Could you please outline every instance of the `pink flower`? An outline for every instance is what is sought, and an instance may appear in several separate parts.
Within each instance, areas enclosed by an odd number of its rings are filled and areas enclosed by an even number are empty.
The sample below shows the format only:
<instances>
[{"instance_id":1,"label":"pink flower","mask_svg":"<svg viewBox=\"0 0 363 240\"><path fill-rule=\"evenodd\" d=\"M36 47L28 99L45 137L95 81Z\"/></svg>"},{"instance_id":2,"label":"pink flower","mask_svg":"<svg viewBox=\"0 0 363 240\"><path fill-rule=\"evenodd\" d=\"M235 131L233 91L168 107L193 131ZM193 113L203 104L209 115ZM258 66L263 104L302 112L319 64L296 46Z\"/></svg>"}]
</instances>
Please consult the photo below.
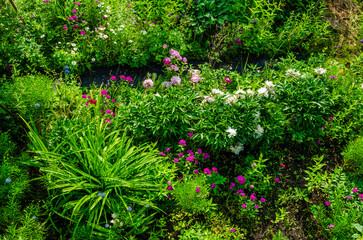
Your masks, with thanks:
<instances>
[{"instance_id":1,"label":"pink flower","mask_svg":"<svg viewBox=\"0 0 363 240\"><path fill-rule=\"evenodd\" d=\"M82 95L82 98L87 98L87 96L86 95Z\"/></svg>"},{"instance_id":2,"label":"pink flower","mask_svg":"<svg viewBox=\"0 0 363 240\"><path fill-rule=\"evenodd\" d=\"M246 208L248 206L246 204L242 204L242 208Z\"/></svg>"},{"instance_id":3,"label":"pink flower","mask_svg":"<svg viewBox=\"0 0 363 240\"><path fill-rule=\"evenodd\" d=\"M216 186L216 184L214 182L212 185L211 183L211 187L213 190Z\"/></svg>"},{"instance_id":4,"label":"pink flower","mask_svg":"<svg viewBox=\"0 0 363 240\"><path fill-rule=\"evenodd\" d=\"M67 26L63 26L63 29L66 30L67 30Z\"/></svg>"},{"instance_id":5,"label":"pink flower","mask_svg":"<svg viewBox=\"0 0 363 240\"><path fill-rule=\"evenodd\" d=\"M210 155L206 153L203 153L205 159L209 159L210 157Z\"/></svg>"},{"instance_id":6,"label":"pink flower","mask_svg":"<svg viewBox=\"0 0 363 240\"><path fill-rule=\"evenodd\" d=\"M170 199L170 194L167 194L167 198Z\"/></svg>"},{"instance_id":7,"label":"pink flower","mask_svg":"<svg viewBox=\"0 0 363 240\"><path fill-rule=\"evenodd\" d=\"M174 158L174 162L176 163L180 160L178 158Z\"/></svg>"},{"instance_id":8,"label":"pink flower","mask_svg":"<svg viewBox=\"0 0 363 240\"><path fill-rule=\"evenodd\" d=\"M77 14L77 10L75 9L71 12L75 14L76 12Z\"/></svg>"},{"instance_id":9,"label":"pink flower","mask_svg":"<svg viewBox=\"0 0 363 240\"><path fill-rule=\"evenodd\" d=\"M180 153L178 154L179 158L183 157L185 155L182 153Z\"/></svg>"},{"instance_id":10,"label":"pink flower","mask_svg":"<svg viewBox=\"0 0 363 240\"><path fill-rule=\"evenodd\" d=\"M85 35L85 31L83 30L81 30L80 33L83 37Z\"/></svg>"},{"instance_id":11,"label":"pink flower","mask_svg":"<svg viewBox=\"0 0 363 240\"><path fill-rule=\"evenodd\" d=\"M234 232L236 231L235 228L232 228L231 231Z\"/></svg>"},{"instance_id":12,"label":"pink flower","mask_svg":"<svg viewBox=\"0 0 363 240\"><path fill-rule=\"evenodd\" d=\"M169 190L173 191L174 190L172 186L170 185L166 188Z\"/></svg>"},{"instance_id":13,"label":"pink flower","mask_svg":"<svg viewBox=\"0 0 363 240\"><path fill-rule=\"evenodd\" d=\"M74 15L72 16L73 20L77 19L77 15Z\"/></svg>"},{"instance_id":14,"label":"pink flower","mask_svg":"<svg viewBox=\"0 0 363 240\"><path fill-rule=\"evenodd\" d=\"M170 152L170 148L166 148L165 150L167 153Z\"/></svg>"},{"instance_id":15,"label":"pink flower","mask_svg":"<svg viewBox=\"0 0 363 240\"><path fill-rule=\"evenodd\" d=\"M231 83L231 79L227 77L225 78L226 82Z\"/></svg>"},{"instance_id":16,"label":"pink flower","mask_svg":"<svg viewBox=\"0 0 363 240\"><path fill-rule=\"evenodd\" d=\"M111 114L113 112L110 110L106 110L107 115L108 114Z\"/></svg>"},{"instance_id":17,"label":"pink flower","mask_svg":"<svg viewBox=\"0 0 363 240\"><path fill-rule=\"evenodd\" d=\"M193 162L195 158L194 156L189 156L186 158L186 162L187 161Z\"/></svg>"},{"instance_id":18,"label":"pink flower","mask_svg":"<svg viewBox=\"0 0 363 240\"><path fill-rule=\"evenodd\" d=\"M251 168L252 166L256 167L256 164L254 163L252 163Z\"/></svg>"},{"instance_id":19,"label":"pink flower","mask_svg":"<svg viewBox=\"0 0 363 240\"><path fill-rule=\"evenodd\" d=\"M351 199L353 197L349 196L348 195L347 199Z\"/></svg>"},{"instance_id":20,"label":"pink flower","mask_svg":"<svg viewBox=\"0 0 363 240\"><path fill-rule=\"evenodd\" d=\"M242 184L246 182L246 179L242 176L241 175L236 178L237 180L237 182L238 180L240 184Z\"/></svg>"},{"instance_id":21,"label":"pink flower","mask_svg":"<svg viewBox=\"0 0 363 240\"><path fill-rule=\"evenodd\" d=\"M101 95L106 95L107 94L107 90L101 90Z\"/></svg>"},{"instance_id":22,"label":"pink flower","mask_svg":"<svg viewBox=\"0 0 363 240\"><path fill-rule=\"evenodd\" d=\"M255 209L258 209L260 207L257 205L256 204Z\"/></svg>"},{"instance_id":23,"label":"pink flower","mask_svg":"<svg viewBox=\"0 0 363 240\"><path fill-rule=\"evenodd\" d=\"M219 173L218 172L217 168L213 167L212 166L212 171L214 171L215 173Z\"/></svg>"},{"instance_id":24,"label":"pink flower","mask_svg":"<svg viewBox=\"0 0 363 240\"><path fill-rule=\"evenodd\" d=\"M332 121L335 119L332 117L328 118Z\"/></svg>"},{"instance_id":25,"label":"pink flower","mask_svg":"<svg viewBox=\"0 0 363 240\"><path fill-rule=\"evenodd\" d=\"M194 155L194 152L190 150L187 150L187 153L190 155Z\"/></svg>"},{"instance_id":26,"label":"pink flower","mask_svg":"<svg viewBox=\"0 0 363 240\"><path fill-rule=\"evenodd\" d=\"M250 197L251 200L256 200L257 199L254 195L253 193Z\"/></svg>"},{"instance_id":27,"label":"pink flower","mask_svg":"<svg viewBox=\"0 0 363 240\"><path fill-rule=\"evenodd\" d=\"M106 98L109 99L110 99L110 95L106 95Z\"/></svg>"},{"instance_id":28,"label":"pink flower","mask_svg":"<svg viewBox=\"0 0 363 240\"><path fill-rule=\"evenodd\" d=\"M187 58L183 57L185 58L182 59L184 63L187 63Z\"/></svg>"},{"instance_id":29,"label":"pink flower","mask_svg":"<svg viewBox=\"0 0 363 240\"><path fill-rule=\"evenodd\" d=\"M116 79L116 76L112 76L111 79L113 81L117 80Z\"/></svg>"},{"instance_id":30,"label":"pink flower","mask_svg":"<svg viewBox=\"0 0 363 240\"><path fill-rule=\"evenodd\" d=\"M197 194L198 193L200 192L200 188L198 186L196 189Z\"/></svg>"},{"instance_id":31,"label":"pink flower","mask_svg":"<svg viewBox=\"0 0 363 240\"><path fill-rule=\"evenodd\" d=\"M353 188L352 190L354 193L358 192L358 189L357 188Z\"/></svg>"},{"instance_id":32,"label":"pink flower","mask_svg":"<svg viewBox=\"0 0 363 240\"><path fill-rule=\"evenodd\" d=\"M203 172L205 173L203 174L207 174L210 175L211 173L209 169L207 168L205 168Z\"/></svg>"},{"instance_id":33,"label":"pink flower","mask_svg":"<svg viewBox=\"0 0 363 240\"><path fill-rule=\"evenodd\" d=\"M112 113L112 117L115 117L117 115L114 113Z\"/></svg>"},{"instance_id":34,"label":"pink flower","mask_svg":"<svg viewBox=\"0 0 363 240\"><path fill-rule=\"evenodd\" d=\"M163 44L163 47L165 50L168 46L165 44Z\"/></svg>"},{"instance_id":35,"label":"pink flower","mask_svg":"<svg viewBox=\"0 0 363 240\"><path fill-rule=\"evenodd\" d=\"M130 6L130 4L129 4L125 7L129 8Z\"/></svg>"},{"instance_id":36,"label":"pink flower","mask_svg":"<svg viewBox=\"0 0 363 240\"><path fill-rule=\"evenodd\" d=\"M191 139L194 134L193 132L189 132L191 133L188 133L188 135Z\"/></svg>"},{"instance_id":37,"label":"pink flower","mask_svg":"<svg viewBox=\"0 0 363 240\"><path fill-rule=\"evenodd\" d=\"M143 83L144 88L148 89L152 88L154 84L152 80L153 79L146 79Z\"/></svg>"},{"instance_id":38,"label":"pink flower","mask_svg":"<svg viewBox=\"0 0 363 240\"><path fill-rule=\"evenodd\" d=\"M363 194L359 194L358 197L361 197L363 201Z\"/></svg>"},{"instance_id":39,"label":"pink flower","mask_svg":"<svg viewBox=\"0 0 363 240\"><path fill-rule=\"evenodd\" d=\"M115 102L115 99L110 100L113 102Z\"/></svg>"},{"instance_id":40,"label":"pink flower","mask_svg":"<svg viewBox=\"0 0 363 240\"><path fill-rule=\"evenodd\" d=\"M331 228L334 228L335 226L332 224L327 227Z\"/></svg>"},{"instance_id":41,"label":"pink flower","mask_svg":"<svg viewBox=\"0 0 363 240\"><path fill-rule=\"evenodd\" d=\"M110 122L110 119L106 119L105 122L105 123Z\"/></svg>"},{"instance_id":42,"label":"pink flower","mask_svg":"<svg viewBox=\"0 0 363 240\"><path fill-rule=\"evenodd\" d=\"M253 189L254 187L254 185L250 185L250 188Z\"/></svg>"},{"instance_id":43,"label":"pink flower","mask_svg":"<svg viewBox=\"0 0 363 240\"><path fill-rule=\"evenodd\" d=\"M202 149L200 147L198 150L198 154L201 154L202 153Z\"/></svg>"},{"instance_id":44,"label":"pink flower","mask_svg":"<svg viewBox=\"0 0 363 240\"><path fill-rule=\"evenodd\" d=\"M282 167L287 167L282 163L279 165Z\"/></svg>"},{"instance_id":45,"label":"pink flower","mask_svg":"<svg viewBox=\"0 0 363 240\"><path fill-rule=\"evenodd\" d=\"M275 181L278 182L281 180L278 178L276 178Z\"/></svg>"},{"instance_id":46,"label":"pink flower","mask_svg":"<svg viewBox=\"0 0 363 240\"><path fill-rule=\"evenodd\" d=\"M78 28L78 25L73 25L73 28L76 29Z\"/></svg>"},{"instance_id":47,"label":"pink flower","mask_svg":"<svg viewBox=\"0 0 363 240\"><path fill-rule=\"evenodd\" d=\"M160 151L159 155L164 156L166 156L165 153L161 152Z\"/></svg>"},{"instance_id":48,"label":"pink flower","mask_svg":"<svg viewBox=\"0 0 363 240\"><path fill-rule=\"evenodd\" d=\"M84 104L86 105L90 104L88 103L88 102Z\"/></svg>"},{"instance_id":49,"label":"pink flower","mask_svg":"<svg viewBox=\"0 0 363 240\"><path fill-rule=\"evenodd\" d=\"M134 80L132 78L128 76L127 78L126 76L126 81L129 81L130 82Z\"/></svg>"},{"instance_id":50,"label":"pink flower","mask_svg":"<svg viewBox=\"0 0 363 240\"><path fill-rule=\"evenodd\" d=\"M237 190L236 194L239 194L244 192L242 191L244 190L240 189L238 190Z\"/></svg>"},{"instance_id":51,"label":"pink flower","mask_svg":"<svg viewBox=\"0 0 363 240\"><path fill-rule=\"evenodd\" d=\"M123 75L120 75L121 80L122 79L126 79L127 78Z\"/></svg>"},{"instance_id":52,"label":"pink flower","mask_svg":"<svg viewBox=\"0 0 363 240\"><path fill-rule=\"evenodd\" d=\"M263 198L261 198L260 201L264 203L266 200Z\"/></svg>"},{"instance_id":53,"label":"pink flower","mask_svg":"<svg viewBox=\"0 0 363 240\"><path fill-rule=\"evenodd\" d=\"M82 4L79 2L75 3L79 6Z\"/></svg>"},{"instance_id":54,"label":"pink flower","mask_svg":"<svg viewBox=\"0 0 363 240\"><path fill-rule=\"evenodd\" d=\"M327 201L325 202L326 206L330 206L331 204L331 202Z\"/></svg>"},{"instance_id":55,"label":"pink flower","mask_svg":"<svg viewBox=\"0 0 363 240\"><path fill-rule=\"evenodd\" d=\"M198 161L194 161L196 162L194 163L198 165L199 164Z\"/></svg>"},{"instance_id":56,"label":"pink flower","mask_svg":"<svg viewBox=\"0 0 363 240\"><path fill-rule=\"evenodd\" d=\"M180 140L179 143L179 145L186 146L186 144L185 140Z\"/></svg>"},{"instance_id":57,"label":"pink flower","mask_svg":"<svg viewBox=\"0 0 363 240\"><path fill-rule=\"evenodd\" d=\"M196 169L195 168L194 173L198 174L199 171Z\"/></svg>"},{"instance_id":58,"label":"pink flower","mask_svg":"<svg viewBox=\"0 0 363 240\"><path fill-rule=\"evenodd\" d=\"M178 177L179 180L182 180L182 177Z\"/></svg>"}]
</instances>

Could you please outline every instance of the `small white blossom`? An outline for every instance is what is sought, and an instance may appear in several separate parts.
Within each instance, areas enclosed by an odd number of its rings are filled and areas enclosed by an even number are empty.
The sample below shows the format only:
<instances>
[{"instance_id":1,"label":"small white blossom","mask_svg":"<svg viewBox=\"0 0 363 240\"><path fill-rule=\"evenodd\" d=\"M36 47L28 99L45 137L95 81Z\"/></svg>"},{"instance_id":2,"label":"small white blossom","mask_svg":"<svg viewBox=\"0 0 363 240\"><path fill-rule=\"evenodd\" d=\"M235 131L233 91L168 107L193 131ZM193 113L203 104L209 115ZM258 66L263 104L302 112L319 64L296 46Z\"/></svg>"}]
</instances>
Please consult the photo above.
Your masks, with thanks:
<instances>
[{"instance_id":1,"label":"small white blossom","mask_svg":"<svg viewBox=\"0 0 363 240\"><path fill-rule=\"evenodd\" d=\"M74 51L77 51L77 48L73 48Z\"/></svg>"},{"instance_id":2,"label":"small white blossom","mask_svg":"<svg viewBox=\"0 0 363 240\"><path fill-rule=\"evenodd\" d=\"M144 30L141 30L140 33L144 34L144 35L148 33Z\"/></svg>"},{"instance_id":3,"label":"small white blossom","mask_svg":"<svg viewBox=\"0 0 363 240\"><path fill-rule=\"evenodd\" d=\"M73 55L76 53L72 50L71 53Z\"/></svg>"},{"instance_id":4,"label":"small white blossom","mask_svg":"<svg viewBox=\"0 0 363 240\"><path fill-rule=\"evenodd\" d=\"M318 74L322 75L326 73L326 69L320 67L315 69L314 68L314 72Z\"/></svg>"},{"instance_id":5,"label":"small white blossom","mask_svg":"<svg viewBox=\"0 0 363 240\"><path fill-rule=\"evenodd\" d=\"M77 45L75 43L71 43L71 46L75 47ZM68 42L67 45L69 44Z\"/></svg>"},{"instance_id":6,"label":"small white blossom","mask_svg":"<svg viewBox=\"0 0 363 240\"><path fill-rule=\"evenodd\" d=\"M264 129L260 126L262 125L257 125L257 128L256 126L254 137L257 139L261 137L263 135L264 131Z\"/></svg>"},{"instance_id":7,"label":"small white blossom","mask_svg":"<svg viewBox=\"0 0 363 240\"><path fill-rule=\"evenodd\" d=\"M72 65L76 65L76 61L72 61Z\"/></svg>"},{"instance_id":8,"label":"small white blossom","mask_svg":"<svg viewBox=\"0 0 363 240\"><path fill-rule=\"evenodd\" d=\"M228 136L230 139L233 135L233 137L237 135L237 129L233 129L230 127L225 131L231 134L228 135Z\"/></svg>"},{"instance_id":9,"label":"small white blossom","mask_svg":"<svg viewBox=\"0 0 363 240\"><path fill-rule=\"evenodd\" d=\"M238 100L237 96L230 96L227 98L227 102L226 100L225 104L230 105L232 103L236 103Z\"/></svg>"},{"instance_id":10,"label":"small white blossom","mask_svg":"<svg viewBox=\"0 0 363 240\"><path fill-rule=\"evenodd\" d=\"M247 94L253 96L255 94L253 90L249 89L246 91Z\"/></svg>"},{"instance_id":11,"label":"small white blossom","mask_svg":"<svg viewBox=\"0 0 363 240\"><path fill-rule=\"evenodd\" d=\"M85 31L88 31L89 29L89 27L85 27Z\"/></svg>"},{"instance_id":12,"label":"small white blossom","mask_svg":"<svg viewBox=\"0 0 363 240\"><path fill-rule=\"evenodd\" d=\"M134 41L130 40L127 42L131 43Z\"/></svg>"},{"instance_id":13,"label":"small white blossom","mask_svg":"<svg viewBox=\"0 0 363 240\"><path fill-rule=\"evenodd\" d=\"M253 116L255 116L254 120L257 121L260 117L260 111L256 112L257 113Z\"/></svg>"},{"instance_id":14,"label":"small white blossom","mask_svg":"<svg viewBox=\"0 0 363 240\"><path fill-rule=\"evenodd\" d=\"M257 93L258 91L258 95L265 95L263 96L268 97L268 91L266 87L260 87L262 88L258 89Z\"/></svg>"},{"instance_id":15,"label":"small white blossom","mask_svg":"<svg viewBox=\"0 0 363 240\"><path fill-rule=\"evenodd\" d=\"M112 12L108 9L105 11L108 13ZM106 16L107 16L107 15L106 14Z\"/></svg>"},{"instance_id":16,"label":"small white blossom","mask_svg":"<svg viewBox=\"0 0 363 240\"><path fill-rule=\"evenodd\" d=\"M230 150L237 155L239 155L240 152L244 150L244 146L241 142L240 144L238 141L236 146L230 146Z\"/></svg>"},{"instance_id":17,"label":"small white blossom","mask_svg":"<svg viewBox=\"0 0 363 240\"><path fill-rule=\"evenodd\" d=\"M117 216L117 214L116 213L112 213L111 217L114 218L118 217Z\"/></svg>"},{"instance_id":18,"label":"small white blossom","mask_svg":"<svg viewBox=\"0 0 363 240\"><path fill-rule=\"evenodd\" d=\"M91 61L94 62L95 62L95 58L92 58Z\"/></svg>"},{"instance_id":19,"label":"small white blossom","mask_svg":"<svg viewBox=\"0 0 363 240\"><path fill-rule=\"evenodd\" d=\"M108 37L109 36L105 34L104 33L103 38L107 39Z\"/></svg>"},{"instance_id":20,"label":"small white blossom","mask_svg":"<svg viewBox=\"0 0 363 240\"><path fill-rule=\"evenodd\" d=\"M223 95L224 93L218 89L212 89L212 93L215 94Z\"/></svg>"},{"instance_id":21,"label":"small white blossom","mask_svg":"<svg viewBox=\"0 0 363 240\"><path fill-rule=\"evenodd\" d=\"M43 33L40 37L40 38L44 38L45 36Z\"/></svg>"},{"instance_id":22,"label":"small white blossom","mask_svg":"<svg viewBox=\"0 0 363 240\"><path fill-rule=\"evenodd\" d=\"M288 69L286 72L286 76L291 77L297 77L301 75L299 71L297 71L294 69Z\"/></svg>"}]
</instances>

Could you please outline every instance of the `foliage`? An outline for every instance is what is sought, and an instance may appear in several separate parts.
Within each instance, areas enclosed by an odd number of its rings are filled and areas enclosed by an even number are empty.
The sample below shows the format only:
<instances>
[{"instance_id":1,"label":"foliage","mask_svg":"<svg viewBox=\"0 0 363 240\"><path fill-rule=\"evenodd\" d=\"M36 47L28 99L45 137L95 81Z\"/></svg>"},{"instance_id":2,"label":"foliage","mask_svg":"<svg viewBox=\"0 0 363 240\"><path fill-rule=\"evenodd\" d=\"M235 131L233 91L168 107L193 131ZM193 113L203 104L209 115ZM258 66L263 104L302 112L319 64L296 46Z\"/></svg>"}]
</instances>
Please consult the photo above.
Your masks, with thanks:
<instances>
[{"instance_id":1,"label":"foliage","mask_svg":"<svg viewBox=\"0 0 363 240\"><path fill-rule=\"evenodd\" d=\"M354 176L359 176L363 175L363 137L359 137L354 141L350 143L349 144L346 149L344 153L342 153L344 158L344 165L348 170L352 172Z\"/></svg>"}]
</instances>

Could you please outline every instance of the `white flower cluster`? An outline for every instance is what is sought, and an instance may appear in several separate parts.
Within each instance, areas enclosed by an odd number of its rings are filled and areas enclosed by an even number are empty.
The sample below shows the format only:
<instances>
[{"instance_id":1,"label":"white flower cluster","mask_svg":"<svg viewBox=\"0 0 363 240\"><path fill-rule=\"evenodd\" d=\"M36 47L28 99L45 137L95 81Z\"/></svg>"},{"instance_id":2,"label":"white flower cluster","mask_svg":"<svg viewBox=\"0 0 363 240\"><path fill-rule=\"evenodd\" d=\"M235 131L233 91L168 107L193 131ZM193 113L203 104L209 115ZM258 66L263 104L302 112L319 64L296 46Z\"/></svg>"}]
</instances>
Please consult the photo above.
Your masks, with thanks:
<instances>
[{"instance_id":1,"label":"white flower cluster","mask_svg":"<svg viewBox=\"0 0 363 240\"><path fill-rule=\"evenodd\" d=\"M225 98L226 99L227 99L225 102L226 105L231 105L232 103L236 103L238 100L238 96L235 95L233 96L229 94L227 94Z\"/></svg>"},{"instance_id":2,"label":"white flower cluster","mask_svg":"<svg viewBox=\"0 0 363 240\"><path fill-rule=\"evenodd\" d=\"M215 98L207 96L201 96L205 99L202 101L202 105L203 104L207 102L214 102L215 100Z\"/></svg>"},{"instance_id":3,"label":"white flower cluster","mask_svg":"<svg viewBox=\"0 0 363 240\"><path fill-rule=\"evenodd\" d=\"M232 129L231 127L227 127L229 128L225 131L230 134L228 136L230 139L233 135L234 138L237 134L237 129Z\"/></svg>"},{"instance_id":4,"label":"white flower cluster","mask_svg":"<svg viewBox=\"0 0 363 240\"><path fill-rule=\"evenodd\" d=\"M315 69L314 68L314 72L318 74L322 75L326 73L326 69L320 67Z\"/></svg>"},{"instance_id":5,"label":"white flower cluster","mask_svg":"<svg viewBox=\"0 0 363 240\"><path fill-rule=\"evenodd\" d=\"M271 97L272 96L276 93L274 91L274 87L275 85L270 81L266 81L265 84L267 86L262 87L259 89L258 90L258 95L264 95L266 98L269 97L269 93Z\"/></svg>"},{"instance_id":6,"label":"white flower cluster","mask_svg":"<svg viewBox=\"0 0 363 240\"><path fill-rule=\"evenodd\" d=\"M254 138L258 139L258 138L262 137L262 136L264 132L264 130L262 126L261 125L257 125L256 130L255 128Z\"/></svg>"},{"instance_id":7,"label":"white flower cluster","mask_svg":"<svg viewBox=\"0 0 363 240\"><path fill-rule=\"evenodd\" d=\"M112 219L110 222L111 224L115 225L117 221L117 224L118 222L120 227L121 227L125 224L122 222L121 223L119 219L116 219L117 215L118 214L114 213L111 215Z\"/></svg>"},{"instance_id":8,"label":"white flower cluster","mask_svg":"<svg viewBox=\"0 0 363 240\"><path fill-rule=\"evenodd\" d=\"M286 76L289 77L297 77L301 76L300 72L295 70L296 69L288 69L286 72Z\"/></svg>"},{"instance_id":9,"label":"white flower cluster","mask_svg":"<svg viewBox=\"0 0 363 240\"><path fill-rule=\"evenodd\" d=\"M144 30L142 30L139 32L145 35L148 33Z\"/></svg>"},{"instance_id":10,"label":"white flower cluster","mask_svg":"<svg viewBox=\"0 0 363 240\"><path fill-rule=\"evenodd\" d=\"M233 146L230 146L230 149L234 154L239 155L240 152L244 150L244 145L242 143L238 142L237 141L237 145Z\"/></svg>"}]
</instances>

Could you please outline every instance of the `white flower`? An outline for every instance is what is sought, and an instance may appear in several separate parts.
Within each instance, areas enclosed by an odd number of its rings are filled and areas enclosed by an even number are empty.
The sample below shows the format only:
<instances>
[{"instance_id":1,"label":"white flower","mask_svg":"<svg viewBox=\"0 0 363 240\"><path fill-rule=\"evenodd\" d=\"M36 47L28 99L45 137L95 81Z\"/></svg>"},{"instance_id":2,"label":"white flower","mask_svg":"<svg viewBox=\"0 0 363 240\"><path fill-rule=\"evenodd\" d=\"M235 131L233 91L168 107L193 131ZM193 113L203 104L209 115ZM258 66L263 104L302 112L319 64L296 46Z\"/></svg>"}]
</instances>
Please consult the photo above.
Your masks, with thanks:
<instances>
[{"instance_id":1,"label":"white flower","mask_svg":"<svg viewBox=\"0 0 363 240\"><path fill-rule=\"evenodd\" d=\"M89 29L89 27L85 27L85 31L88 31Z\"/></svg>"},{"instance_id":2,"label":"white flower","mask_svg":"<svg viewBox=\"0 0 363 240\"><path fill-rule=\"evenodd\" d=\"M160 94L156 93L155 96L160 97L161 97Z\"/></svg>"},{"instance_id":3,"label":"white flower","mask_svg":"<svg viewBox=\"0 0 363 240\"><path fill-rule=\"evenodd\" d=\"M108 37L108 35L104 34L103 36L106 40Z\"/></svg>"},{"instance_id":4,"label":"white flower","mask_svg":"<svg viewBox=\"0 0 363 240\"><path fill-rule=\"evenodd\" d=\"M58 44L61 44L61 42L58 42Z\"/></svg>"},{"instance_id":5,"label":"white flower","mask_svg":"<svg viewBox=\"0 0 363 240\"><path fill-rule=\"evenodd\" d=\"M110 223L113 224L116 222L113 220L111 220Z\"/></svg>"},{"instance_id":6,"label":"white flower","mask_svg":"<svg viewBox=\"0 0 363 240\"><path fill-rule=\"evenodd\" d=\"M77 48L73 48L74 51L77 51Z\"/></svg>"},{"instance_id":7,"label":"white flower","mask_svg":"<svg viewBox=\"0 0 363 240\"><path fill-rule=\"evenodd\" d=\"M109 6L107 6L107 9L111 9L111 7Z\"/></svg>"},{"instance_id":8,"label":"white flower","mask_svg":"<svg viewBox=\"0 0 363 240\"><path fill-rule=\"evenodd\" d=\"M116 213L112 213L111 217L114 218L118 217L117 216L117 214Z\"/></svg>"},{"instance_id":9,"label":"white flower","mask_svg":"<svg viewBox=\"0 0 363 240\"><path fill-rule=\"evenodd\" d=\"M181 81L180 77L178 76L173 76L171 79L171 84L173 85L177 84L180 85Z\"/></svg>"},{"instance_id":10,"label":"white flower","mask_svg":"<svg viewBox=\"0 0 363 240\"><path fill-rule=\"evenodd\" d=\"M294 69L289 69L286 71L286 75L289 77L296 77L301 75L299 71L297 71Z\"/></svg>"},{"instance_id":11,"label":"white flower","mask_svg":"<svg viewBox=\"0 0 363 240\"><path fill-rule=\"evenodd\" d=\"M326 73L326 69L320 67L315 69L314 68L314 72L321 75Z\"/></svg>"},{"instance_id":12,"label":"white flower","mask_svg":"<svg viewBox=\"0 0 363 240\"><path fill-rule=\"evenodd\" d=\"M246 93L244 90L240 89L234 94L237 95L245 95Z\"/></svg>"},{"instance_id":13,"label":"white flower","mask_svg":"<svg viewBox=\"0 0 363 240\"><path fill-rule=\"evenodd\" d=\"M99 30L101 30L102 31L106 29L105 27L101 26L100 25Z\"/></svg>"},{"instance_id":14,"label":"white flower","mask_svg":"<svg viewBox=\"0 0 363 240\"><path fill-rule=\"evenodd\" d=\"M262 88L258 89L258 94L261 95L265 95L263 96L268 97L268 91L266 87L260 87Z\"/></svg>"},{"instance_id":15,"label":"white flower","mask_svg":"<svg viewBox=\"0 0 363 240\"><path fill-rule=\"evenodd\" d=\"M65 43L68 45L69 45L69 42ZM73 46L73 45L72 44L72 46Z\"/></svg>"},{"instance_id":16,"label":"white flower","mask_svg":"<svg viewBox=\"0 0 363 240\"><path fill-rule=\"evenodd\" d=\"M274 88L275 85L274 85L272 81L265 81L265 83L267 86L267 88Z\"/></svg>"},{"instance_id":17,"label":"white flower","mask_svg":"<svg viewBox=\"0 0 363 240\"><path fill-rule=\"evenodd\" d=\"M134 41L130 40L127 42L131 43Z\"/></svg>"},{"instance_id":18,"label":"white flower","mask_svg":"<svg viewBox=\"0 0 363 240\"><path fill-rule=\"evenodd\" d=\"M120 226L122 227L124 225L123 222L120 222Z\"/></svg>"},{"instance_id":19,"label":"white flower","mask_svg":"<svg viewBox=\"0 0 363 240\"><path fill-rule=\"evenodd\" d=\"M144 34L144 35L148 33L144 30L142 30L139 32Z\"/></svg>"},{"instance_id":20,"label":"white flower","mask_svg":"<svg viewBox=\"0 0 363 240\"><path fill-rule=\"evenodd\" d=\"M90 59L93 61L91 62L95 62L95 58Z\"/></svg>"},{"instance_id":21,"label":"white flower","mask_svg":"<svg viewBox=\"0 0 363 240\"><path fill-rule=\"evenodd\" d=\"M43 33L40 37L40 38L44 38L45 36Z\"/></svg>"},{"instance_id":22,"label":"white flower","mask_svg":"<svg viewBox=\"0 0 363 240\"><path fill-rule=\"evenodd\" d=\"M253 116L255 116L254 120L257 121L260 117L260 111L257 111L255 115Z\"/></svg>"},{"instance_id":23,"label":"white flower","mask_svg":"<svg viewBox=\"0 0 363 240\"><path fill-rule=\"evenodd\" d=\"M218 89L212 89L212 93L215 94L223 95L224 93Z\"/></svg>"},{"instance_id":24,"label":"white flower","mask_svg":"<svg viewBox=\"0 0 363 240\"><path fill-rule=\"evenodd\" d=\"M76 53L72 50L71 53L73 55Z\"/></svg>"},{"instance_id":25,"label":"white flower","mask_svg":"<svg viewBox=\"0 0 363 240\"><path fill-rule=\"evenodd\" d=\"M112 12L108 9L105 11L108 13ZM106 14L106 16L107 16L107 15Z\"/></svg>"},{"instance_id":26,"label":"white flower","mask_svg":"<svg viewBox=\"0 0 363 240\"><path fill-rule=\"evenodd\" d=\"M236 103L238 100L237 96L230 96L227 98L227 102L226 100L225 104L230 105L232 103Z\"/></svg>"},{"instance_id":27,"label":"white flower","mask_svg":"<svg viewBox=\"0 0 363 240\"><path fill-rule=\"evenodd\" d=\"M72 65L76 65L76 61L72 61Z\"/></svg>"},{"instance_id":28,"label":"white flower","mask_svg":"<svg viewBox=\"0 0 363 240\"><path fill-rule=\"evenodd\" d=\"M228 135L228 136L230 139L233 135L233 137L237 135L237 129L233 129L230 127L225 131L231 134Z\"/></svg>"},{"instance_id":29,"label":"white flower","mask_svg":"<svg viewBox=\"0 0 363 240\"><path fill-rule=\"evenodd\" d=\"M255 94L253 90L249 89L245 92L247 92L247 94L253 96Z\"/></svg>"},{"instance_id":30,"label":"white flower","mask_svg":"<svg viewBox=\"0 0 363 240\"><path fill-rule=\"evenodd\" d=\"M120 25L120 27L122 30L125 26L124 25Z\"/></svg>"},{"instance_id":31,"label":"white flower","mask_svg":"<svg viewBox=\"0 0 363 240\"><path fill-rule=\"evenodd\" d=\"M71 43L71 46L75 47L77 45L75 43ZM67 45L69 44L68 42Z\"/></svg>"},{"instance_id":32,"label":"white flower","mask_svg":"<svg viewBox=\"0 0 363 240\"><path fill-rule=\"evenodd\" d=\"M257 128L256 126L254 137L257 139L261 137L263 135L264 131L264 129L260 126L262 125L257 125Z\"/></svg>"},{"instance_id":33,"label":"white flower","mask_svg":"<svg viewBox=\"0 0 363 240\"><path fill-rule=\"evenodd\" d=\"M244 147L242 143L237 142L237 145L235 146L230 146L230 150L237 155L239 155L240 152L244 150Z\"/></svg>"}]
</instances>

